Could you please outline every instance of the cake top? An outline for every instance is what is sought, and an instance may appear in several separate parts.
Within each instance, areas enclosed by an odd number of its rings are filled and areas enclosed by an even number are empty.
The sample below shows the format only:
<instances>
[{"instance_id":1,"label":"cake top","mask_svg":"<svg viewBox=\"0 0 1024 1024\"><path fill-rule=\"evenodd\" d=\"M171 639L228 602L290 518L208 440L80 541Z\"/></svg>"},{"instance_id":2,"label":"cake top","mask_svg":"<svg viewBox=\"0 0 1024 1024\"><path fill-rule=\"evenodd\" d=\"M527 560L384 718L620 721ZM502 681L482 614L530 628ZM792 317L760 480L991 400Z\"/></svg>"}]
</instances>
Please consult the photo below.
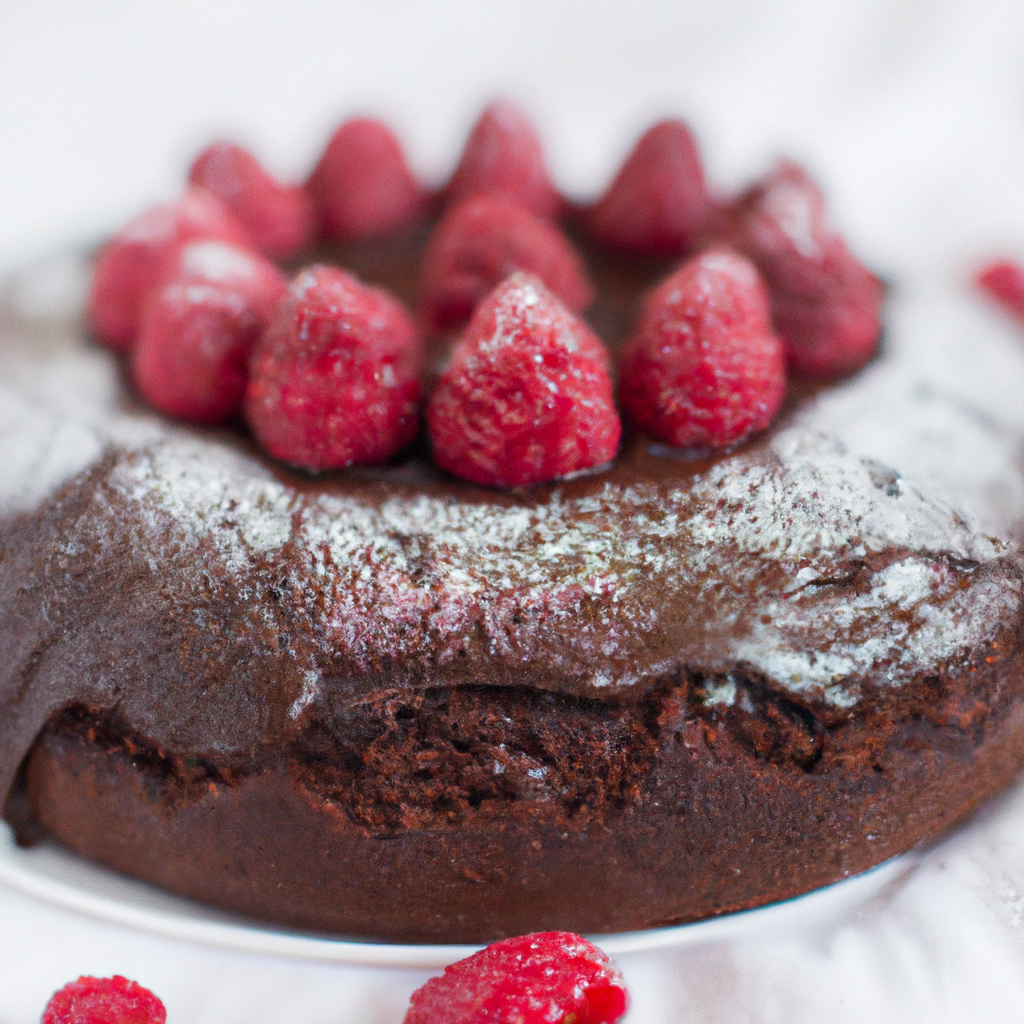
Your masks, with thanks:
<instances>
[{"instance_id":1,"label":"cake top","mask_svg":"<svg viewBox=\"0 0 1024 1024\"><path fill-rule=\"evenodd\" d=\"M876 350L878 283L827 224L820 192L799 168L784 163L726 209L711 202L682 122L665 122L643 137L604 197L565 226L579 234L596 294L584 325L540 276L514 275L488 293L501 259L455 231L442 278L477 310L432 387L427 414L435 460L415 445L386 465L311 476L286 464L318 469L389 460L416 436L420 382L398 372L418 359L417 327L380 285L409 301L424 249L426 195L410 177L395 139L377 123L356 121L339 128L304 191L276 186L238 150L213 151L179 204L152 210L101 252L93 273L89 316L107 351L91 342L81 322L88 261L74 254L22 273L0 300L0 639L12 655L0 674L0 792L46 719L72 704L117 714L157 745L185 752L246 755L297 734L311 718L404 689L473 685L517 686L608 701L639 701L654 689L695 678L706 703L732 703L742 676L782 693L827 721L853 713L932 671L955 677L1016 640L1022 593L1014 538L1024 515L1024 470L1020 458L1024 352L983 309L938 293L892 295L884 352L855 377L827 389L785 381L783 362L820 381L863 366ZM186 247L224 250L258 211L219 207L209 191L224 177L255 182L299 237L309 237L311 208L340 243L323 257L357 275L321 266L300 274L270 320L250 310L227 334L211 405L199 392L182 396L206 423L242 406L266 455L239 429L188 429L143 408L125 377L127 363L143 398L167 400L183 371L181 318L195 311L190 289L201 278L202 315L217 323L234 308L212 294L226 273L245 292L282 294L284 278L262 258L196 269ZM516 167L515 124L489 111L472 134L454 183L484 172L492 144L507 157L496 198L465 200L538 274L573 263L556 227L504 208L537 167ZM323 405L333 418L392 417L382 457L347 456L306 413ZM505 425L520 424L539 443L549 409L562 409L542 458L511 465ZM711 249L667 277L684 249L705 237L738 239L748 257ZM671 180L674 230L633 217ZM536 400L479 443L490 410L534 388ZM741 421L714 395L737 370L746 375ZM344 405L331 388L338 362L367 371ZM620 397L628 418L621 449L607 351L619 349ZM364 243L357 238L369 213L402 231ZM593 427L592 451L566 459L562 434L578 442ZM344 206L356 170L368 208ZM699 454L651 440L652 434L674 444L711 443ZM533 484L500 492L477 484ZM385 388L369 405L353 396Z\"/></svg>"},{"instance_id":2,"label":"cake top","mask_svg":"<svg viewBox=\"0 0 1024 1024\"><path fill-rule=\"evenodd\" d=\"M528 686L612 700L633 700L685 672L702 674L711 702L735 699L729 675L741 669L828 715L846 714L937 664L963 671L1014 621L1022 596L1011 539L1024 511L1024 478L1018 461L1024 355L995 318L970 303L930 294L894 296L885 356L854 380L792 405L775 430L738 452L693 462L634 436L606 472L522 491L500 492L446 480L414 457L390 469L311 478L285 473L232 432L198 433L143 411L125 384L116 358L86 342L77 313L86 261L67 257L29 271L9 286L0 309L4 464L0 500L6 523L0 572L4 649L13 652L0 685L5 707L2 748L23 750L54 709L76 702L114 708L156 742L203 751L244 752L293 733L318 706L338 707L384 689L476 683ZM28 691L13 683L28 667L35 683Z\"/></svg>"}]
</instances>

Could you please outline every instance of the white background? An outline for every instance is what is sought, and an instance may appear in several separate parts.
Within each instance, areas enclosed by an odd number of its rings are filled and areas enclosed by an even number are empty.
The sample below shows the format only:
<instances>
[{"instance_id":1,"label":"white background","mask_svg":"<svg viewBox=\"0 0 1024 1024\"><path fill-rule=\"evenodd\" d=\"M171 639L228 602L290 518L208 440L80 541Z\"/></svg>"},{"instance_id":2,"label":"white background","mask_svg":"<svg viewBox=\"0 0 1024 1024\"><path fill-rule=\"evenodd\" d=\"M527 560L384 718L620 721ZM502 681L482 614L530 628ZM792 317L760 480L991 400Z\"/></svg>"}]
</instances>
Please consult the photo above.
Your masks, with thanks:
<instances>
[{"instance_id":1,"label":"white background","mask_svg":"<svg viewBox=\"0 0 1024 1024\"><path fill-rule=\"evenodd\" d=\"M521 100L542 128L557 181L575 195L598 191L637 131L655 115L682 114L691 120L702 139L713 180L728 188L755 174L778 151L805 158L827 184L840 220L866 255L897 271L914 257L939 264L989 241L1010 244L1024 235L1024 4L1011 0L858 0L676 0L609 3L598 0L380 0L360 3L301 0L91 0L0 0L0 267L76 238L97 236L156 198L174 193L192 154L225 132L249 144L280 174L304 175L339 118L354 111L380 112L394 123L422 175L438 182L451 166L470 121L484 100L502 92Z\"/></svg>"},{"instance_id":2,"label":"white background","mask_svg":"<svg viewBox=\"0 0 1024 1024\"><path fill-rule=\"evenodd\" d=\"M190 156L223 133L247 143L282 175L304 176L334 124L351 112L380 112L397 127L415 167L432 183L443 179L480 104L498 93L519 99L539 123L558 183L581 197L599 191L638 130L655 115L683 114L703 141L711 178L723 189L736 188L782 151L804 159L826 185L838 220L869 263L899 280L932 278L956 290L974 259L996 249L1024 254L1024 3L706 0L694 3L471 0L356 3L112 0L73 2L0 0L0 270L69 244L92 240L180 186ZM637 1002L635 1022L913 1022L1020 1021L1024 1005L1024 816L1017 808L953 839L899 892L829 931L622 959ZM153 938L55 910L0 888L0 1024L34 1023L50 991L78 973L129 973L152 985L168 1002L171 1024L398 1024L408 992L423 979L414 973L333 968L222 953Z\"/></svg>"}]
</instances>

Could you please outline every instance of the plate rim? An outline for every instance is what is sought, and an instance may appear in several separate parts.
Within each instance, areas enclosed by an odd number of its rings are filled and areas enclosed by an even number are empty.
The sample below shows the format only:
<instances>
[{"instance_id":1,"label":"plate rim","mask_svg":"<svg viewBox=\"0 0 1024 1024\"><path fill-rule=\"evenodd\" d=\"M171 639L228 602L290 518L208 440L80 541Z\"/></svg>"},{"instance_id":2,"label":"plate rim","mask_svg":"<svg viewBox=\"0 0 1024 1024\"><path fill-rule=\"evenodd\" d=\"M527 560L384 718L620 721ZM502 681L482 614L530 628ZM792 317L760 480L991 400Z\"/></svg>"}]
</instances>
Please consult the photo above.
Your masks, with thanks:
<instances>
[{"instance_id":1,"label":"plate rim","mask_svg":"<svg viewBox=\"0 0 1024 1024\"><path fill-rule=\"evenodd\" d=\"M241 952L258 953L308 961L358 966L439 969L482 948L473 944L402 944L354 940L260 924L192 901L95 863L50 840L29 848L17 846L11 826L0 821L0 881L30 897L104 921L172 939ZM803 920L828 918L830 906L866 905L873 897L914 870L920 858L913 850L837 882L785 900L711 918L653 929L586 936L610 955L646 952L727 938L771 928L776 933ZM168 906L146 906L138 897L150 893ZM73 880L57 877L45 867L51 861ZM95 891L96 885L121 890L121 896Z\"/></svg>"}]
</instances>

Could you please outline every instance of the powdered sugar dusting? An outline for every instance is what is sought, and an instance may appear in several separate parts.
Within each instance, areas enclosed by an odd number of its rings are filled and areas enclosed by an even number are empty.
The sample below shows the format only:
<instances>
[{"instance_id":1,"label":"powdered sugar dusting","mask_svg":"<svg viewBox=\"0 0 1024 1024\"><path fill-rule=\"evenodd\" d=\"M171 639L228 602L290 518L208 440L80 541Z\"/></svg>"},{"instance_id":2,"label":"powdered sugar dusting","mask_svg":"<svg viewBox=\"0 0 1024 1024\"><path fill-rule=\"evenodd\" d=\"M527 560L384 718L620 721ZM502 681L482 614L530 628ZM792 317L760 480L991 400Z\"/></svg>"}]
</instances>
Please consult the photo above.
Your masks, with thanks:
<instances>
[{"instance_id":1,"label":"powdered sugar dusting","mask_svg":"<svg viewBox=\"0 0 1024 1024\"><path fill-rule=\"evenodd\" d=\"M204 537L211 537L229 568L241 571L248 566L251 556L280 548L290 538L292 496L258 463L241 457L223 445L213 444L205 446L183 439L148 448L141 457L115 465L108 482L137 509L144 534L155 537L167 532L182 533L193 543ZM153 568L160 567L158 557Z\"/></svg>"},{"instance_id":2,"label":"powdered sugar dusting","mask_svg":"<svg viewBox=\"0 0 1024 1024\"><path fill-rule=\"evenodd\" d=\"M57 257L8 281L0 298L0 516L33 508L73 475L93 464L110 445L136 446L166 433L158 418L137 410L124 392L114 358L86 342L79 316L87 286L86 265L80 258Z\"/></svg>"},{"instance_id":3,"label":"powdered sugar dusting","mask_svg":"<svg viewBox=\"0 0 1024 1024\"><path fill-rule=\"evenodd\" d=\"M321 681L320 674L315 670L308 670L303 673L302 686L299 695L292 704L289 710L289 717L295 719L300 717L302 713L315 699L319 692Z\"/></svg>"},{"instance_id":4,"label":"powdered sugar dusting","mask_svg":"<svg viewBox=\"0 0 1024 1024\"><path fill-rule=\"evenodd\" d=\"M121 229L118 236L123 242L148 244L172 237L176 222L176 212L172 204L163 204L151 208L131 221Z\"/></svg>"},{"instance_id":5,"label":"powdered sugar dusting","mask_svg":"<svg viewBox=\"0 0 1024 1024\"><path fill-rule=\"evenodd\" d=\"M859 678L896 684L936 658L948 657L984 641L1021 597L1003 578L965 591L947 559L991 560L1005 551L999 543L971 532L952 511L928 500L911 487L888 494L862 462L827 446L783 436L778 446L787 456L776 465L750 464L742 455L723 461L685 490L644 483L625 488L609 484L581 498L555 494L547 503L524 506L464 501L424 494L374 504L356 496L323 494L300 498L257 465L219 446L167 441L116 465L108 481L130 505L156 567L167 559L162 537L212 538L226 566L243 579L290 540L310 555L303 586L324 595L323 637L328 650L365 669L398 650L442 664L461 657L483 636L490 657L525 664L539 659L570 678L579 665L606 664L575 684L594 689L642 684L680 667L677 626L703 630L701 647L687 652L713 671L744 660L792 691L820 690L836 704L850 703ZM916 552L871 575L867 588L852 594L831 585L838 563L895 547ZM650 578L662 581L662 592L650 599ZM874 635L879 619L892 622L883 636Z\"/></svg>"},{"instance_id":6,"label":"powdered sugar dusting","mask_svg":"<svg viewBox=\"0 0 1024 1024\"><path fill-rule=\"evenodd\" d=\"M939 563L912 558L894 564L874 575L869 592L834 599L827 586L806 588L795 599L770 601L750 636L737 644L736 654L794 693L823 688L826 697L840 706L851 706L857 698L855 678L881 684L896 682L908 669L912 673L920 666L949 660L968 651L1005 615L1018 613L1024 594L1004 581L983 580L968 590L957 585L958 581ZM887 629L880 635L876 627L878 613L887 615Z\"/></svg>"},{"instance_id":7,"label":"powdered sugar dusting","mask_svg":"<svg viewBox=\"0 0 1024 1024\"><path fill-rule=\"evenodd\" d=\"M800 419L800 426L839 438L851 453L893 468L928 494L955 507L974 528L1003 537L1017 532L1024 507L1024 475L1021 470L1024 447L1024 353L1018 333L981 303L944 289L897 297L887 311L886 357L839 387L829 389Z\"/></svg>"},{"instance_id":8,"label":"powdered sugar dusting","mask_svg":"<svg viewBox=\"0 0 1024 1024\"><path fill-rule=\"evenodd\" d=\"M252 283L258 272L258 267L251 254L233 245L215 240L203 239L184 246L179 257L183 272L187 275L198 277L206 281L230 285L240 282L246 284Z\"/></svg>"},{"instance_id":9,"label":"powdered sugar dusting","mask_svg":"<svg viewBox=\"0 0 1024 1024\"><path fill-rule=\"evenodd\" d=\"M984 560L995 556L1000 546L989 538L974 532L953 510L924 496L910 484L897 493L889 494L871 462L852 456L838 440L799 427L777 434L772 446L785 470L759 465L744 467L742 458L718 462L699 487L711 508L696 515L690 529L695 540L707 548L731 544L745 552L773 554L781 558L833 557L838 551L854 557L896 545Z\"/></svg>"},{"instance_id":10,"label":"powdered sugar dusting","mask_svg":"<svg viewBox=\"0 0 1024 1024\"><path fill-rule=\"evenodd\" d=\"M799 253L809 259L818 260L822 258L822 249L818 239L822 221L823 211L820 199L801 184L780 177L766 193L763 200L764 211L785 233Z\"/></svg>"}]
</instances>

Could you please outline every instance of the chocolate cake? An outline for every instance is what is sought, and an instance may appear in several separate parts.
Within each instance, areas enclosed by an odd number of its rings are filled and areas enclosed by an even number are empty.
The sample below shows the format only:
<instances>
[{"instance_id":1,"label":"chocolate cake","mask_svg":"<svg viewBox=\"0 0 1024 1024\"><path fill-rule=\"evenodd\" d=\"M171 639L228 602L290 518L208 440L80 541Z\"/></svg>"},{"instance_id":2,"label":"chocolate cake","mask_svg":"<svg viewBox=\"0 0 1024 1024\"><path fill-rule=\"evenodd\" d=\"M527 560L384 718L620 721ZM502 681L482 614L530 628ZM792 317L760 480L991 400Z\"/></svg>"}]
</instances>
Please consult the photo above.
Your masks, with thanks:
<instances>
[{"instance_id":1,"label":"chocolate cake","mask_svg":"<svg viewBox=\"0 0 1024 1024\"><path fill-rule=\"evenodd\" d=\"M935 292L893 296L884 354L852 381L824 390L794 387L775 426L735 451L697 457L628 433L615 464L573 479L506 492L448 478L416 448L388 467L307 476L269 460L239 431L180 428L137 405L118 357L89 341L76 305L87 260L72 256L11 282L0 307L0 650L0 787L7 819L25 842L45 834L98 861L173 891L268 922L376 940L474 942L545 928L604 933L681 922L784 899L864 870L943 832L1010 780L1024 761L1024 573L1013 538L1024 514L1021 447L1024 356L983 311ZM598 296L589 318L613 348L629 330L640 294L664 273L668 260L621 258L595 247L586 253ZM332 250L331 260L410 298L422 233Z\"/></svg>"}]
</instances>

